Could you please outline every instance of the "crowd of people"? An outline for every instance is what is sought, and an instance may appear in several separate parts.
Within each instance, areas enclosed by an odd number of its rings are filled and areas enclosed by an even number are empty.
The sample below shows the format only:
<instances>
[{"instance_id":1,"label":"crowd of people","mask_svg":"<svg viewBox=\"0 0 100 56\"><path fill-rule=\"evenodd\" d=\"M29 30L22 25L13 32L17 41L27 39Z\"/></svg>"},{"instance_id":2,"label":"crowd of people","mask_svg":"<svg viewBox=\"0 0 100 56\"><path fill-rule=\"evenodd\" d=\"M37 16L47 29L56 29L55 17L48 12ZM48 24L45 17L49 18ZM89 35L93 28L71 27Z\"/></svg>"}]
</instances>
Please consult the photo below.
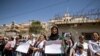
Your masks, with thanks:
<instances>
[{"instance_id":1,"label":"crowd of people","mask_svg":"<svg viewBox=\"0 0 100 56\"><path fill-rule=\"evenodd\" d=\"M2 36L0 36L0 55L3 56L100 56L100 38L99 33L95 32L91 35L93 35L91 40L90 40L87 42L85 42L85 37L84 35L80 35L78 38L79 41L73 41L73 37L71 36L66 38L65 36L61 36L59 35L59 31L57 27L55 26L54 25L51 29L51 33L49 37L46 37L46 35L42 34L41 33L39 37L33 37L30 33L27 39L26 38L24 39L20 36L16 36L16 38L12 37L7 38L9 39L4 39L4 37ZM55 41L58 40L62 40L62 43L61 44L63 48L64 53L60 54L47 54L43 51L45 51L45 45L46 41ZM16 49L20 44L25 43L26 43L26 42L30 44L30 46L28 52L26 53L17 52Z\"/></svg>"}]
</instances>

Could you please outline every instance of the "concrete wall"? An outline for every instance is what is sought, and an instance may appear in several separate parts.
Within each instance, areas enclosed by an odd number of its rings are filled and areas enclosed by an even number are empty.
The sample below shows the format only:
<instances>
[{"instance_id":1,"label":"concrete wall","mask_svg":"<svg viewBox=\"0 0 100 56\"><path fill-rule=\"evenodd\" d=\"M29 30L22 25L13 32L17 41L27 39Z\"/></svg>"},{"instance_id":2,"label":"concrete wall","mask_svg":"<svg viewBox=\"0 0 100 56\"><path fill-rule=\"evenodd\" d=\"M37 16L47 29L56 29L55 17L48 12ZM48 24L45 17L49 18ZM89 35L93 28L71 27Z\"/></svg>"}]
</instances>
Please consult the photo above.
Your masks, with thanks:
<instances>
[{"instance_id":1,"label":"concrete wall","mask_svg":"<svg viewBox=\"0 0 100 56\"><path fill-rule=\"evenodd\" d=\"M58 25L57 25L59 29L59 33L61 36L62 32L71 32L74 40L77 41L79 36L79 34L80 36L82 32L99 32L100 35L100 23L85 23L83 24L64 24L60 25L62 24Z\"/></svg>"}]
</instances>

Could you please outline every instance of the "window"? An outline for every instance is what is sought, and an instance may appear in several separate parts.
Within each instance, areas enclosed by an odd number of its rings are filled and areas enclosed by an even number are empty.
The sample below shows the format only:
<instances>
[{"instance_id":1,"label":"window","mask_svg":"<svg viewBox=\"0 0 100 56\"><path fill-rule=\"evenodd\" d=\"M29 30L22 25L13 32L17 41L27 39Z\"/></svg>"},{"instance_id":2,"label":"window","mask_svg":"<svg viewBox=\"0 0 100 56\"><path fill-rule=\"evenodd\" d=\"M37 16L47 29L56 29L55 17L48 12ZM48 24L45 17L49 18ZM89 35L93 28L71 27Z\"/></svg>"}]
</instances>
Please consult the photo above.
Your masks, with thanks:
<instances>
[{"instance_id":1,"label":"window","mask_svg":"<svg viewBox=\"0 0 100 56\"><path fill-rule=\"evenodd\" d=\"M92 40L92 36L93 32L81 32L83 33L81 34L85 36L85 40Z\"/></svg>"}]
</instances>

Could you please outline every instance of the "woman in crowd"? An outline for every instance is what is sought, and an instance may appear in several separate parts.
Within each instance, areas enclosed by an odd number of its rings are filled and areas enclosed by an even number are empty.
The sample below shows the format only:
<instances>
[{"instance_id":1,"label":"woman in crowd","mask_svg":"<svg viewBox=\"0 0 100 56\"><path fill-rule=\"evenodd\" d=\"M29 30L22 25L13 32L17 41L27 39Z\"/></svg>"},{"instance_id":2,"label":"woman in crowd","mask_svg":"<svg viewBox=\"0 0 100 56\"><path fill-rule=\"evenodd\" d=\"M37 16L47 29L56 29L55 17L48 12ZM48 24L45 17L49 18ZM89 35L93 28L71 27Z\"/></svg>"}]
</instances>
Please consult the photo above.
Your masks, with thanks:
<instances>
[{"instance_id":1,"label":"woman in crowd","mask_svg":"<svg viewBox=\"0 0 100 56\"><path fill-rule=\"evenodd\" d=\"M35 43L33 49L32 47L34 54L32 55L37 56L44 56L44 49L45 45L46 37L45 35L41 34Z\"/></svg>"},{"instance_id":2,"label":"woman in crowd","mask_svg":"<svg viewBox=\"0 0 100 56\"><path fill-rule=\"evenodd\" d=\"M89 41L89 45L90 55L93 56L100 56L100 47L99 34L96 32L94 32L93 35L93 40L91 40Z\"/></svg>"},{"instance_id":3,"label":"woman in crowd","mask_svg":"<svg viewBox=\"0 0 100 56\"><path fill-rule=\"evenodd\" d=\"M52 40L53 41L60 40L59 32L57 27L55 26L54 25L51 29L51 34L48 38L48 41ZM46 54L46 56L61 56L63 54Z\"/></svg>"},{"instance_id":4,"label":"woman in crowd","mask_svg":"<svg viewBox=\"0 0 100 56\"><path fill-rule=\"evenodd\" d=\"M64 40L65 51L65 55L68 56L70 55L70 51L74 44L74 41L73 41L71 33L70 34L70 35L66 37L65 35Z\"/></svg>"},{"instance_id":5,"label":"woman in crowd","mask_svg":"<svg viewBox=\"0 0 100 56\"><path fill-rule=\"evenodd\" d=\"M74 41L73 41L71 33L67 36L66 37L66 33L63 35L65 35L64 38L64 42L70 47L72 47L74 45Z\"/></svg>"},{"instance_id":6,"label":"woman in crowd","mask_svg":"<svg viewBox=\"0 0 100 56\"><path fill-rule=\"evenodd\" d=\"M59 40L60 38L58 28L55 26L54 25L51 29L51 34L48 38L48 40Z\"/></svg>"}]
</instances>

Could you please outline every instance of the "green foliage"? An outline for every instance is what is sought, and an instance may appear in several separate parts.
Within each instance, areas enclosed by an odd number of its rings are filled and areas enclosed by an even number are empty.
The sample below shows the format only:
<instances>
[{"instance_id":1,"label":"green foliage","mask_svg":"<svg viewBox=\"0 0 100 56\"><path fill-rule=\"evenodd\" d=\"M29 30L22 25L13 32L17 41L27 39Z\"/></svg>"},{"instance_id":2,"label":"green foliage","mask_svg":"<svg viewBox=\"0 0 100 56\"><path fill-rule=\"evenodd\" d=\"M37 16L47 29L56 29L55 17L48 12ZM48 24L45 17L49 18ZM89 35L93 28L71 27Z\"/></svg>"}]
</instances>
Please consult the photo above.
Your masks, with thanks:
<instances>
[{"instance_id":1,"label":"green foliage","mask_svg":"<svg viewBox=\"0 0 100 56\"><path fill-rule=\"evenodd\" d=\"M41 22L39 21L32 21L31 25L29 29L30 34L31 33L35 33L36 34L40 33L42 29Z\"/></svg>"},{"instance_id":2,"label":"green foliage","mask_svg":"<svg viewBox=\"0 0 100 56\"><path fill-rule=\"evenodd\" d=\"M31 25L32 26L40 26L41 25L40 21L33 21Z\"/></svg>"}]
</instances>

